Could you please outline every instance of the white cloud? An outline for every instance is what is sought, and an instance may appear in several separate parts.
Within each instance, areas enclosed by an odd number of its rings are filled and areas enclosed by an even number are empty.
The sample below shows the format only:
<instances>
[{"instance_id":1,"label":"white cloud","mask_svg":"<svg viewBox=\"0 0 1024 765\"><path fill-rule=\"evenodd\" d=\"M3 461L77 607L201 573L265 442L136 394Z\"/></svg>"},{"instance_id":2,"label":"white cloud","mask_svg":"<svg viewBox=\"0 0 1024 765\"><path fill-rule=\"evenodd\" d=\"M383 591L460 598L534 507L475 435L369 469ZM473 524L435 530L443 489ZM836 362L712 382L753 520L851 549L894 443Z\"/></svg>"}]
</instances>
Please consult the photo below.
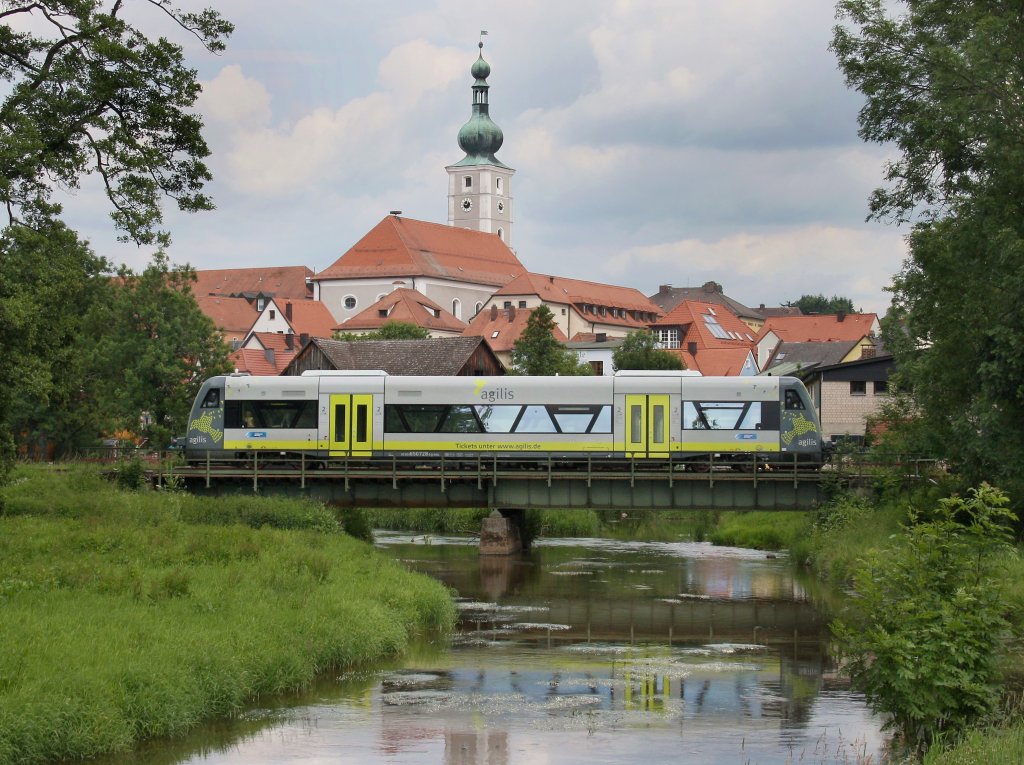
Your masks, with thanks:
<instances>
[{"instance_id":1,"label":"white cloud","mask_svg":"<svg viewBox=\"0 0 1024 765\"><path fill-rule=\"evenodd\" d=\"M257 80L244 76L241 65L234 64L224 67L213 79L203 83L203 91L198 102L198 107L208 122L219 122L236 129L248 125L258 127L269 123L271 118L271 97L266 88Z\"/></svg>"}]
</instances>

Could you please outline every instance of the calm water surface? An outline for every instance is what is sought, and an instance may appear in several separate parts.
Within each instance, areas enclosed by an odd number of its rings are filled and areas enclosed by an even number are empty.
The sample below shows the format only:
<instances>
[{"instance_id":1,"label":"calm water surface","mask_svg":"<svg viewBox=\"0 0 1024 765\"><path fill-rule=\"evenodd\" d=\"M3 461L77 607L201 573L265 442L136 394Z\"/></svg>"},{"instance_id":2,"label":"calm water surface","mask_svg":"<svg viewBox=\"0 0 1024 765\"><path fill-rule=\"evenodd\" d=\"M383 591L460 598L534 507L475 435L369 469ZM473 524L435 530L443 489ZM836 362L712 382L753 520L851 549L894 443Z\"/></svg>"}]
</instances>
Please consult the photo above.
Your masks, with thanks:
<instances>
[{"instance_id":1,"label":"calm water surface","mask_svg":"<svg viewBox=\"0 0 1024 765\"><path fill-rule=\"evenodd\" d=\"M153 745L112 763L403 763L449 765L511 765L553 763L879 763L884 742L879 721L868 712L862 699L837 678L828 653L827 614L785 560L769 559L761 552L693 543L642 543L599 540L547 540L521 558L480 558L472 538L378 535L378 546L410 567L438 578L458 592L461 621L450 644L422 644L399 666L329 679L304 696L272 708L253 709L240 720L204 728L186 740Z\"/></svg>"}]
</instances>

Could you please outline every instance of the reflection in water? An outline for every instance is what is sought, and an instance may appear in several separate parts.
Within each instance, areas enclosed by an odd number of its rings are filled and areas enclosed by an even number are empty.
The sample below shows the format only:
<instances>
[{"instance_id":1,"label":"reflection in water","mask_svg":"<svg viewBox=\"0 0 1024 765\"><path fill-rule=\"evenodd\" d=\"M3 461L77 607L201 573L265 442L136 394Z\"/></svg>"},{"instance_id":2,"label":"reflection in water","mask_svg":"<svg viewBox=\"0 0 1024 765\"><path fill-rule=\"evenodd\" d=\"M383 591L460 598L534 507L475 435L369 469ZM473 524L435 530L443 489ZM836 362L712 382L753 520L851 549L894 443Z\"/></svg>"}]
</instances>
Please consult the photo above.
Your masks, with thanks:
<instances>
[{"instance_id":1,"label":"reflection in water","mask_svg":"<svg viewBox=\"0 0 1024 765\"><path fill-rule=\"evenodd\" d=\"M151 746L117 762L290 763L294 762L516 765L539 763L658 762L837 763L879 761L883 738L862 700L836 679L828 652L827 618L788 564L756 552L691 544L651 544L583 540L546 542L522 557L480 557L471 540L434 538L428 544L389 534L378 539L378 545L400 560L445 582L459 593L460 626L448 650L424 648L395 668L333 679L296 703L271 710L256 710L225 734L224 725L172 746Z\"/></svg>"}]
</instances>

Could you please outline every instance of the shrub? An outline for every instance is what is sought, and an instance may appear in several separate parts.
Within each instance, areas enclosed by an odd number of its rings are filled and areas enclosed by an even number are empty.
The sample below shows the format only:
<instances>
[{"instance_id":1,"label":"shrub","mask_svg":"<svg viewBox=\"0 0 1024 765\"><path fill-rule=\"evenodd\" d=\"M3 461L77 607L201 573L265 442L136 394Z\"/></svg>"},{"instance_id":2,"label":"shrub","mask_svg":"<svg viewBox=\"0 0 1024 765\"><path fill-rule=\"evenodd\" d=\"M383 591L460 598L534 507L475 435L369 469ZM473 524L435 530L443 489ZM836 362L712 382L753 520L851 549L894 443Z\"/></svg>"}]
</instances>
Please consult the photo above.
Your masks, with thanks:
<instances>
[{"instance_id":1,"label":"shrub","mask_svg":"<svg viewBox=\"0 0 1024 765\"><path fill-rule=\"evenodd\" d=\"M1015 519L1007 507L1009 499L1000 491L985 484L969 492L968 498L955 497L942 500L924 523L915 512L898 543L865 560L854 575L854 609L834 624L835 635L854 686L863 691L873 709L888 716L888 724L912 751L924 751L939 735L955 735L993 710L998 697L994 682L998 644L1005 627L1006 603L999 586L998 568L1012 551L1010 529Z\"/></svg>"}]
</instances>

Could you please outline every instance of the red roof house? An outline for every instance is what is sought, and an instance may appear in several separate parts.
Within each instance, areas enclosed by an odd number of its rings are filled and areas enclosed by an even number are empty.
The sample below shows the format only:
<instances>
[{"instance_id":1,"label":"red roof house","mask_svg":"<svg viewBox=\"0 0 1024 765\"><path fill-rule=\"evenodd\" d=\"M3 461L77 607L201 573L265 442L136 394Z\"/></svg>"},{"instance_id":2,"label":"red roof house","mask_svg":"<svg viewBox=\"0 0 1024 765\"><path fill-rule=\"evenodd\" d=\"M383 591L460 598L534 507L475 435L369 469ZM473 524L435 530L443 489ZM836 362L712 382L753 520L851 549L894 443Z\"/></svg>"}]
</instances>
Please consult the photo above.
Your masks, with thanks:
<instances>
[{"instance_id":1,"label":"red roof house","mask_svg":"<svg viewBox=\"0 0 1024 765\"><path fill-rule=\"evenodd\" d=\"M378 301L342 324L335 326L335 330L360 334L377 330L386 323L398 321L413 324L428 331L432 337L446 337L462 335L467 325L429 298L414 290L400 288L383 297Z\"/></svg>"},{"instance_id":2,"label":"red roof house","mask_svg":"<svg viewBox=\"0 0 1024 765\"><path fill-rule=\"evenodd\" d=\"M754 353L755 343L753 332L745 322L722 306L703 302L683 300L668 314L653 324L652 329L658 336L662 347L680 356L688 369L697 371L706 376L733 376L757 374L758 370Z\"/></svg>"}]
</instances>

